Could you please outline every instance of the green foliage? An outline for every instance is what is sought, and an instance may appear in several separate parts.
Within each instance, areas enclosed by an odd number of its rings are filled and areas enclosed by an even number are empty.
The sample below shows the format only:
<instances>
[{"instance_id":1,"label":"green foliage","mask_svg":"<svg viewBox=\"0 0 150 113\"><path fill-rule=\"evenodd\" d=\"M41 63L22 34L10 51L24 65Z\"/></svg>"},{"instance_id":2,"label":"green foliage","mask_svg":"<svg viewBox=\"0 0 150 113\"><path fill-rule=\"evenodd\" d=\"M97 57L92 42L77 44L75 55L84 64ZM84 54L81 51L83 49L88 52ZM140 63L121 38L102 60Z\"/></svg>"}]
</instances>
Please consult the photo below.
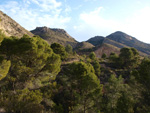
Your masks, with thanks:
<instances>
[{"instance_id":1,"label":"green foliage","mask_svg":"<svg viewBox=\"0 0 150 113\"><path fill-rule=\"evenodd\" d=\"M84 62L79 62L71 64L68 66L69 68L66 72L66 76L65 76L59 79L64 83L63 87L66 89L62 91L61 95L64 95L66 100L65 103L61 103L65 109L66 110L68 110L65 112L90 112L90 110L95 110L95 113L97 110L101 110L98 107L100 103L101 97L101 93L102 87L100 84L100 82L97 77L94 73L94 69L93 69L92 65L83 63Z\"/></svg>"},{"instance_id":2,"label":"green foliage","mask_svg":"<svg viewBox=\"0 0 150 113\"><path fill-rule=\"evenodd\" d=\"M104 52L104 54L102 54L102 58L105 59L107 58L107 56Z\"/></svg>"},{"instance_id":3,"label":"green foliage","mask_svg":"<svg viewBox=\"0 0 150 113\"><path fill-rule=\"evenodd\" d=\"M72 46L68 44L65 48L66 52L70 54L72 54L73 53L72 48Z\"/></svg>"},{"instance_id":4,"label":"green foliage","mask_svg":"<svg viewBox=\"0 0 150 113\"><path fill-rule=\"evenodd\" d=\"M59 73L60 69L61 61L60 56L54 53L53 53L51 57L48 58L45 66L43 69L43 71L48 71L48 72L53 74L56 75Z\"/></svg>"},{"instance_id":5,"label":"green foliage","mask_svg":"<svg viewBox=\"0 0 150 113\"><path fill-rule=\"evenodd\" d=\"M139 63L139 54L137 50L133 48L122 48L120 51L119 59L119 63L121 67L129 68L136 67Z\"/></svg>"},{"instance_id":6,"label":"green foliage","mask_svg":"<svg viewBox=\"0 0 150 113\"><path fill-rule=\"evenodd\" d=\"M116 75L111 75L110 80L109 78L108 84L105 85L105 89L104 87L106 94L105 92L106 99L107 97L106 104L107 102L106 107L107 105L106 109L109 113L110 112L114 109L116 109L118 100L121 96L121 93L120 93L123 87L123 80L121 76L119 76L121 77L117 79L115 76Z\"/></svg>"},{"instance_id":7,"label":"green foliage","mask_svg":"<svg viewBox=\"0 0 150 113\"><path fill-rule=\"evenodd\" d=\"M139 66L139 54L137 50L133 48L122 48L118 57L115 53L110 53L109 60L110 62L99 62L94 52L91 52L88 58L85 56L82 57L78 56L81 60L86 62L76 62L69 64L61 64L61 59L66 59L68 53L72 55L72 47L68 44L65 49L62 45L55 43L50 46L49 44L37 36L31 37L24 35L20 40L16 37L7 37L0 33L0 100L0 108L4 108L5 111L9 113L40 113L44 112L69 113L82 113L98 113L101 111L105 113L148 113L150 110L150 84L150 59L144 59ZM121 76L117 77L121 73L128 75L123 78ZM102 90L102 86L100 83L100 78L104 86L103 93ZM111 72L115 75L111 75L108 81L107 80ZM122 69L113 68L117 66ZM106 55L102 56L105 60ZM101 72L104 76L100 76ZM132 69L137 69L133 72ZM102 63L101 67L100 63Z\"/></svg>"},{"instance_id":8,"label":"green foliage","mask_svg":"<svg viewBox=\"0 0 150 113\"><path fill-rule=\"evenodd\" d=\"M6 37L2 31L0 28L0 44L5 37Z\"/></svg>"},{"instance_id":9,"label":"green foliage","mask_svg":"<svg viewBox=\"0 0 150 113\"><path fill-rule=\"evenodd\" d=\"M139 70L139 74L138 72L136 76L137 78L140 82L141 83L147 88L149 89L150 87L149 85L150 81L150 59L144 59L141 64L139 68L141 68Z\"/></svg>"},{"instance_id":10,"label":"green foliage","mask_svg":"<svg viewBox=\"0 0 150 113\"><path fill-rule=\"evenodd\" d=\"M2 60L1 62L0 60L0 80L4 78L5 78L5 77L7 74L9 70L11 63L11 62L6 60Z\"/></svg>"},{"instance_id":11,"label":"green foliage","mask_svg":"<svg viewBox=\"0 0 150 113\"><path fill-rule=\"evenodd\" d=\"M129 85L123 83L124 80L123 79L120 75L119 78L116 78L115 75L111 75L111 76L108 82L105 86L104 88L105 92L104 97L105 100L104 101L105 105L104 103L105 112L108 113L134 113L133 109L135 101L134 98L135 94L131 89L129 86Z\"/></svg>"},{"instance_id":12,"label":"green foliage","mask_svg":"<svg viewBox=\"0 0 150 113\"><path fill-rule=\"evenodd\" d=\"M100 71L101 73L100 68L101 67L98 61L96 59L92 64L94 68L95 72L95 73L99 78L100 76Z\"/></svg>"},{"instance_id":13,"label":"green foliage","mask_svg":"<svg viewBox=\"0 0 150 113\"><path fill-rule=\"evenodd\" d=\"M150 90L149 92L150 84L149 86L150 80L150 59L145 58L144 60L143 58L143 60L139 67L139 70L138 70L134 72L134 77L135 75L136 81L137 79L139 83L142 84L141 93L142 91L142 97L143 97L141 102L142 104L143 105L139 106L139 112L149 112L150 110Z\"/></svg>"},{"instance_id":14,"label":"green foliage","mask_svg":"<svg viewBox=\"0 0 150 113\"><path fill-rule=\"evenodd\" d=\"M32 112L41 113L43 109L43 106L40 104L42 100L42 93L37 90L35 91L30 91L26 89L22 90L18 90L15 92L7 92L3 94L3 98L1 98L1 104L0 106L4 108L6 111L7 112L21 112L30 113Z\"/></svg>"},{"instance_id":15,"label":"green foliage","mask_svg":"<svg viewBox=\"0 0 150 113\"><path fill-rule=\"evenodd\" d=\"M62 60L66 59L67 58L67 54L65 50L65 47L60 44L56 43L52 43L54 44L51 44L51 48L53 49L54 53L59 54L60 55Z\"/></svg>"},{"instance_id":16,"label":"green foliage","mask_svg":"<svg viewBox=\"0 0 150 113\"><path fill-rule=\"evenodd\" d=\"M96 56L94 52L92 52L89 54L89 58L93 60L97 59L96 58Z\"/></svg>"},{"instance_id":17,"label":"green foliage","mask_svg":"<svg viewBox=\"0 0 150 113\"><path fill-rule=\"evenodd\" d=\"M111 53L109 57L109 61L113 63L116 63L118 59L118 55L114 53Z\"/></svg>"},{"instance_id":18,"label":"green foliage","mask_svg":"<svg viewBox=\"0 0 150 113\"><path fill-rule=\"evenodd\" d=\"M33 80L30 80L32 76L35 80L34 76L42 76L45 72L45 75L49 76L49 77L48 81L50 79L54 80L56 76L60 70L61 61L59 56L54 54L48 43L39 37L34 37L30 38L29 36L25 35L20 39L19 39L15 37L5 38L2 42L0 48L0 54L4 56L4 58L10 60L11 62L11 69L9 72L10 76L12 76L16 78L16 82L25 82L29 80L32 81L35 81ZM20 86L24 87L24 85L22 83L21 85L17 85L16 88L20 87Z\"/></svg>"},{"instance_id":19,"label":"green foliage","mask_svg":"<svg viewBox=\"0 0 150 113\"><path fill-rule=\"evenodd\" d=\"M76 50L75 52L74 50L73 55L77 55Z\"/></svg>"}]
</instances>

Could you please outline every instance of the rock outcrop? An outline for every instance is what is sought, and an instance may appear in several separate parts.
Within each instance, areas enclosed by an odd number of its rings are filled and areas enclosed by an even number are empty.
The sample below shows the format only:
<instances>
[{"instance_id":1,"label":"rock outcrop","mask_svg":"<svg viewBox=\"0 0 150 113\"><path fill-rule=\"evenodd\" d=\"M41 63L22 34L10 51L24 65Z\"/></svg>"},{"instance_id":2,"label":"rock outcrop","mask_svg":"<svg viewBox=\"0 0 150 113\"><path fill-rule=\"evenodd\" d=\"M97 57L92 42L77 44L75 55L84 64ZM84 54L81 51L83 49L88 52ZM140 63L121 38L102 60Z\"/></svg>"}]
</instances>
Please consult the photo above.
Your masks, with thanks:
<instances>
[{"instance_id":1,"label":"rock outcrop","mask_svg":"<svg viewBox=\"0 0 150 113\"><path fill-rule=\"evenodd\" d=\"M74 47L76 46L77 42L74 38L69 35L65 30L61 29L57 29L49 28L45 26L43 27L35 27L37 28L31 31L34 35L38 35L45 40L50 44L54 43L58 43L64 45L65 47L68 43L69 44Z\"/></svg>"}]
</instances>

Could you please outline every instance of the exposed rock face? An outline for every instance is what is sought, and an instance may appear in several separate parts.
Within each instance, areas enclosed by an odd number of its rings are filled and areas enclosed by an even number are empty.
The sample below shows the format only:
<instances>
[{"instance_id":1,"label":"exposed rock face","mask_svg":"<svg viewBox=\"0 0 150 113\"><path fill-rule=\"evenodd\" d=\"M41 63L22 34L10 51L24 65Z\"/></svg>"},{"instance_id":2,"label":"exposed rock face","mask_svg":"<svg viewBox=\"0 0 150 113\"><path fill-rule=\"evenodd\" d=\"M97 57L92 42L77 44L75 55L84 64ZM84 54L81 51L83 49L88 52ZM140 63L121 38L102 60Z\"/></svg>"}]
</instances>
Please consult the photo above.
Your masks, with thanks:
<instances>
[{"instance_id":1,"label":"exposed rock face","mask_svg":"<svg viewBox=\"0 0 150 113\"><path fill-rule=\"evenodd\" d=\"M35 29L31 31L34 35L38 35L42 38L46 40L49 44L56 43L54 42L61 44L65 46L68 44L72 45L71 46L75 47L75 46L77 43L78 42L65 31L66 30L60 29L55 29L49 28L45 26L43 27L38 27Z\"/></svg>"},{"instance_id":2,"label":"exposed rock face","mask_svg":"<svg viewBox=\"0 0 150 113\"><path fill-rule=\"evenodd\" d=\"M15 21L1 11L0 12L0 28L5 35L10 36L15 36L20 38L21 37L25 34L30 35L28 36L33 36L33 34L25 29L21 26Z\"/></svg>"}]
</instances>

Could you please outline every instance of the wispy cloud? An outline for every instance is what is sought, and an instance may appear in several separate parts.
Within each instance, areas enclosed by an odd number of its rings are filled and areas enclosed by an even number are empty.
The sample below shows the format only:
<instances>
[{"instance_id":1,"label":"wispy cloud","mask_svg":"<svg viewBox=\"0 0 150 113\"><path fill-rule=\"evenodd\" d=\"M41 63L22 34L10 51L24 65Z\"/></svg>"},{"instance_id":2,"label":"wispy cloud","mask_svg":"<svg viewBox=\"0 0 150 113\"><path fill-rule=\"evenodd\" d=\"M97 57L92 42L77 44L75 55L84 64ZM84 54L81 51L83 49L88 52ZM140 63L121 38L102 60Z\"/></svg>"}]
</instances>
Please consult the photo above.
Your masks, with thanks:
<instances>
[{"instance_id":1,"label":"wispy cloud","mask_svg":"<svg viewBox=\"0 0 150 113\"><path fill-rule=\"evenodd\" d=\"M150 38L149 32L150 26L150 7L146 7L144 8L143 8L135 13L133 16L126 19L122 27L122 30L126 31L128 33L133 34L133 36L134 36L145 42L149 42L150 43L149 37Z\"/></svg>"},{"instance_id":2,"label":"wispy cloud","mask_svg":"<svg viewBox=\"0 0 150 113\"><path fill-rule=\"evenodd\" d=\"M25 0L17 2L18 1L13 0L11 1L5 2L5 4L0 5L0 10L5 11L3 12L7 14L10 16L24 27L29 30L31 30L35 28L37 26L43 26L54 27L65 28L67 23L69 22L71 18L68 16L62 15L62 7L61 9L62 3L60 2L55 1L57 0ZM66 8L66 12L69 11L69 6L67 10Z\"/></svg>"},{"instance_id":3,"label":"wispy cloud","mask_svg":"<svg viewBox=\"0 0 150 113\"><path fill-rule=\"evenodd\" d=\"M118 31L118 30L121 31L128 33L130 35L134 36L140 40L145 41L143 42L148 42L150 43L149 39L150 37L149 32L150 26L150 7L146 7L138 11L133 15L129 17L125 18L124 19L119 21L111 19L105 18L101 15L103 11L103 7L99 7L94 10L90 12L85 12L80 14L80 20L82 21L79 25L75 25L74 28L77 32L81 34L79 38L84 37L86 37L82 39L85 40L88 38L92 37L96 35L100 35L103 34L104 36L108 35L113 32ZM74 33L75 35L78 33ZM147 37L148 35L149 37Z\"/></svg>"},{"instance_id":4,"label":"wispy cloud","mask_svg":"<svg viewBox=\"0 0 150 113\"><path fill-rule=\"evenodd\" d=\"M98 1L96 0L84 0L84 2L94 1Z\"/></svg>"},{"instance_id":5,"label":"wispy cloud","mask_svg":"<svg viewBox=\"0 0 150 113\"><path fill-rule=\"evenodd\" d=\"M90 12L85 12L80 14L79 19L80 17L81 23L79 25L75 25L74 28L79 34L80 32L80 36L85 38L82 39L85 40L87 40L85 39L92 37L96 35L104 34L106 35L110 32L115 30L118 29L118 22L112 20L106 19L104 19L101 15L101 11L103 11L103 7L99 7L94 10Z\"/></svg>"},{"instance_id":6,"label":"wispy cloud","mask_svg":"<svg viewBox=\"0 0 150 113\"><path fill-rule=\"evenodd\" d=\"M57 0L31 0L32 2L36 4L44 11L55 10L63 4L60 2L55 1Z\"/></svg>"}]
</instances>

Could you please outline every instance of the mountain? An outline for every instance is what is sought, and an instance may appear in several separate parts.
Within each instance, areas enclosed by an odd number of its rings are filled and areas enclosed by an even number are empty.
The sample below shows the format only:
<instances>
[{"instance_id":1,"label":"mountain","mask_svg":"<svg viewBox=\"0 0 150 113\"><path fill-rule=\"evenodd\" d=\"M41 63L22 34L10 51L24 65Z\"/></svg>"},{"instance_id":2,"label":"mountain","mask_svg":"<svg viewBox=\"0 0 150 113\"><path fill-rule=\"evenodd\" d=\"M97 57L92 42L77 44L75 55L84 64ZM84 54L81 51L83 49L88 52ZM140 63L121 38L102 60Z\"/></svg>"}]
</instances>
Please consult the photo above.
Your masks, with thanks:
<instances>
[{"instance_id":1,"label":"mountain","mask_svg":"<svg viewBox=\"0 0 150 113\"><path fill-rule=\"evenodd\" d=\"M17 23L17 22L12 19L1 11L0 12L0 31L1 29L3 33L8 36L15 36L20 38L21 37L25 34L30 35L28 36L33 36L33 34L32 33L28 31Z\"/></svg>"},{"instance_id":2,"label":"mountain","mask_svg":"<svg viewBox=\"0 0 150 113\"><path fill-rule=\"evenodd\" d=\"M94 45L95 47L96 45L96 49L95 50L97 54L97 56L100 56L101 54L106 53L108 56L112 51L116 51L114 52L119 53L120 48L127 47L133 47L137 49L140 53L142 55L149 55L150 53L150 44L148 44L144 43L129 35L120 31L116 31L118 32L115 32L105 37L99 36L93 37L86 41ZM102 48L105 48L106 50L106 47L102 47L105 45L106 46L107 44L107 53L105 49L105 52L104 52ZM117 48L114 50L112 49ZM111 46L113 47L110 47Z\"/></svg>"},{"instance_id":3,"label":"mountain","mask_svg":"<svg viewBox=\"0 0 150 113\"><path fill-rule=\"evenodd\" d=\"M86 41L87 42L88 42L94 45L95 46L102 44L105 38L106 37L100 36L96 36L94 37L93 37Z\"/></svg>"},{"instance_id":4,"label":"mountain","mask_svg":"<svg viewBox=\"0 0 150 113\"><path fill-rule=\"evenodd\" d=\"M54 43L55 42L59 43L65 46L68 44L69 44L74 47L75 47L75 46L77 43L78 42L65 31L66 30L60 29L54 29L46 27L37 27L37 28L31 31L34 35L38 35L45 40L50 44Z\"/></svg>"},{"instance_id":5,"label":"mountain","mask_svg":"<svg viewBox=\"0 0 150 113\"><path fill-rule=\"evenodd\" d=\"M133 47L137 49L140 53L142 55L150 55L150 44L148 44L144 43L129 35L120 31L115 32L105 37L99 36L97 36L93 37L85 42L81 42L79 43L64 30L62 29L54 29L46 27L38 27L30 32L29 31L25 29L15 21L1 11L0 12L0 29L5 35L10 36L16 36L20 38L21 37L25 34L30 35L28 36L38 35L45 40L50 44L54 43L55 42L59 43L65 46L68 44L69 44L75 48L74 50L82 52L87 52L95 51L97 54L97 56L101 55L105 52L108 56L111 52L116 51L114 52L119 53L120 48L125 47Z\"/></svg>"},{"instance_id":6,"label":"mountain","mask_svg":"<svg viewBox=\"0 0 150 113\"><path fill-rule=\"evenodd\" d=\"M126 46L133 47L142 52L149 55L150 53L150 44L148 44L144 43L129 35L125 33L119 31L114 33L113 33L106 37L106 38L111 40L122 44Z\"/></svg>"}]
</instances>

